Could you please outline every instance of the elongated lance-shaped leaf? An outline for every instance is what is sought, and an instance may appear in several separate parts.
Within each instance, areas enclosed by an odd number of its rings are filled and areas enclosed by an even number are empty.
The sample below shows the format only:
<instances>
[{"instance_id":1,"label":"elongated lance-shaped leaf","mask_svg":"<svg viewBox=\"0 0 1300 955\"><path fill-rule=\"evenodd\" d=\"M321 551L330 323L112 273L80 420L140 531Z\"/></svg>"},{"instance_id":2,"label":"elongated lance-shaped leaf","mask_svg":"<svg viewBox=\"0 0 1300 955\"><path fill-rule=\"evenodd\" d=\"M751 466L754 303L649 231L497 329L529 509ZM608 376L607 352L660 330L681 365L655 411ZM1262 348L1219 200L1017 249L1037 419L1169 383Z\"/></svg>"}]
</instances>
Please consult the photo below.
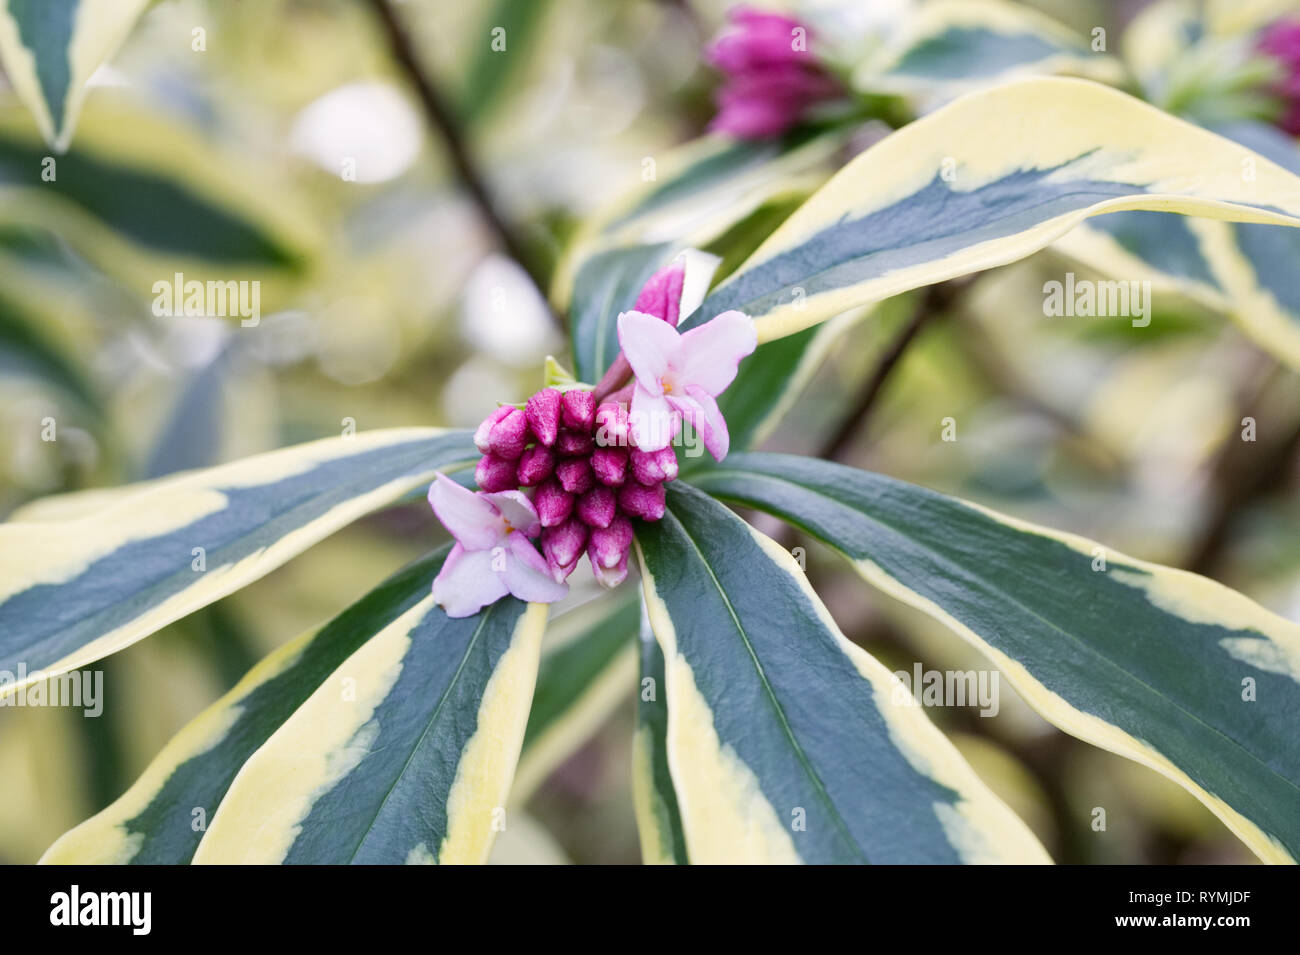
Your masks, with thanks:
<instances>
[{"instance_id":1,"label":"elongated lance-shaped leaf","mask_svg":"<svg viewBox=\"0 0 1300 955\"><path fill-rule=\"evenodd\" d=\"M1233 223L1154 212L1133 211L1093 218L1055 242L1055 249L1116 279L1131 281L1140 278L1179 292L1211 308L1230 315L1246 335L1278 359L1300 370L1300 285L1294 278L1295 263L1300 257L1300 231L1250 223ZM1247 147L1293 173L1300 175L1300 146L1280 131L1263 123L1243 122L1217 127L1214 131ZM1250 176L1255 160L1247 159L1241 171Z\"/></svg>"},{"instance_id":2,"label":"elongated lance-shaped leaf","mask_svg":"<svg viewBox=\"0 0 1300 955\"><path fill-rule=\"evenodd\" d=\"M566 309L577 294L575 277L592 258L610 250L665 243L701 247L716 240L764 206L799 190L810 191L831 175L833 158L848 135L845 129L801 128L770 142L738 142L722 136L708 136L669 151L641 169L644 181L586 218L558 264L550 295L557 308Z\"/></svg>"},{"instance_id":3,"label":"elongated lance-shaped leaf","mask_svg":"<svg viewBox=\"0 0 1300 955\"><path fill-rule=\"evenodd\" d=\"M1300 371L1300 284L1294 271L1300 258L1300 231L1274 228L1252 223L1197 221L1193 225L1216 276L1230 302L1231 315L1245 333L1260 346L1295 369ZM1215 130L1300 177L1300 145L1277 129L1261 123L1243 122L1219 127ZM1243 174L1250 174L1255 165L1243 166Z\"/></svg>"},{"instance_id":4,"label":"elongated lance-shaped leaf","mask_svg":"<svg viewBox=\"0 0 1300 955\"><path fill-rule=\"evenodd\" d=\"M53 233L99 269L120 280L161 314L222 314L252 324L288 300L320 246L322 232L307 201L291 183L282 182L276 170L225 150L183 119L151 113L112 90L104 90L101 102L82 124L75 147L65 155L50 159L15 107L0 108L0 182L6 189L6 221L29 232Z\"/></svg>"},{"instance_id":5,"label":"elongated lance-shaped leaf","mask_svg":"<svg viewBox=\"0 0 1300 955\"><path fill-rule=\"evenodd\" d=\"M1031 705L1053 724L1077 737L1156 769L1192 793L1267 862L1294 861L1300 848L1300 757L1295 744L1296 713L1300 712L1300 628L1210 579L1127 557L1083 538L1023 523L968 503L886 477L819 460L767 454L736 454L718 469L695 477L710 493L778 515L844 553L867 582L936 618L989 656Z\"/></svg>"},{"instance_id":6,"label":"elongated lance-shaped leaf","mask_svg":"<svg viewBox=\"0 0 1300 955\"><path fill-rule=\"evenodd\" d=\"M1125 94L1085 80L1038 77L967 95L894 133L864 152L823 186L772 235L736 273L714 290L682 327L693 327L724 310L737 308L755 318L760 343L791 334L851 308L913 288L1014 261L1039 250L1088 217L1118 210L1149 209L1276 225L1300 226L1300 179L1237 144L1167 115ZM1251 181L1241 177L1242 162L1253 158L1258 175Z\"/></svg>"},{"instance_id":7,"label":"elongated lance-shaped leaf","mask_svg":"<svg viewBox=\"0 0 1300 955\"><path fill-rule=\"evenodd\" d=\"M689 858L693 863L744 862L1048 862L1047 855L1022 821L991 793L885 667L842 635L791 556L710 497L678 481L671 486L666 517L639 529L637 538L648 618L664 656L668 718L666 748Z\"/></svg>"},{"instance_id":8,"label":"elongated lance-shaped leaf","mask_svg":"<svg viewBox=\"0 0 1300 955\"><path fill-rule=\"evenodd\" d=\"M425 598L449 548L442 548L395 574L325 626L294 639L264 659L220 699L189 723L169 742L130 789L108 807L62 836L46 853L41 862L57 864L189 864L214 813L242 765L355 651Z\"/></svg>"},{"instance_id":9,"label":"elongated lance-shaped leaf","mask_svg":"<svg viewBox=\"0 0 1300 955\"><path fill-rule=\"evenodd\" d=\"M383 628L343 662L243 766L229 788L195 853L194 863L361 863L485 863L496 833L509 824L506 803L532 699L547 608L505 597L471 617L451 619L427 595Z\"/></svg>"},{"instance_id":10,"label":"elongated lance-shaped leaf","mask_svg":"<svg viewBox=\"0 0 1300 955\"><path fill-rule=\"evenodd\" d=\"M91 74L117 51L150 0L0 0L0 60L13 88L32 115L47 143L59 152L68 148Z\"/></svg>"},{"instance_id":11,"label":"elongated lance-shaped leaf","mask_svg":"<svg viewBox=\"0 0 1300 955\"><path fill-rule=\"evenodd\" d=\"M642 605L639 645L641 678L637 708L637 719L632 746L632 775L634 804L644 864L688 864L688 859L680 814L667 757L668 711L666 694L664 657Z\"/></svg>"},{"instance_id":12,"label":"elongated lance-shaped leaf","mask_svg":"<svg viewBox=\"0 0 1300 955\"><path fill-rule=\"evenodd\" d=\"M537 684L510 802L522 804L558 765L575 752L631 696L636 674L635 642L638 622L638 601L634 588L626 587L569 611L553 619L549 627L538 674Z\"/></svg>"},{"instance_id":13,"label":"elongated lance-shaped leaf","mask_svg":"<svg viewBox=\"0 0 1300 955\"><path fill-rule=\"evenodd\" d=\"M1089 41L1048 17L1022 5L996 0L931 0L910 11L895 34L855 69L854 86L865 92L887 92L949 98L967 90L1028 74L1061 74L1082 76L1108 83L1122 82L1125 70L1118 60L1091 48Z\"/></svg>"},{"instance_id":14,"label":"elongated lance-shaped leaf","mask_svg":"<svg viewBox=\"0 0 1300 955\"><path fill-rule=\"evenodd\" d=\"M36 318L23 304L0 290L0 377L11 376L29 378L58 390L76 401L79 408L97 417L101 415L100 402L89 377L72 351L40 327Z\"/></svg>"},{"instance_id":15,"label":"elongated lance-shaped leaf","mask_svg":"<svg viewBox=\"0 0 1300 955\"><path fill-rule=\"evenodd\" d=\"M0 695L46 676L82 666L118 650L257 579L336 530L430 481L436 471L466 465L478 456L468 433L425 429L392 429L322 440L147 484L141 493L112 499L106 508L72 520L0 524L0 670L9 678L0 682Z\"/></svg>"}]
</instances>

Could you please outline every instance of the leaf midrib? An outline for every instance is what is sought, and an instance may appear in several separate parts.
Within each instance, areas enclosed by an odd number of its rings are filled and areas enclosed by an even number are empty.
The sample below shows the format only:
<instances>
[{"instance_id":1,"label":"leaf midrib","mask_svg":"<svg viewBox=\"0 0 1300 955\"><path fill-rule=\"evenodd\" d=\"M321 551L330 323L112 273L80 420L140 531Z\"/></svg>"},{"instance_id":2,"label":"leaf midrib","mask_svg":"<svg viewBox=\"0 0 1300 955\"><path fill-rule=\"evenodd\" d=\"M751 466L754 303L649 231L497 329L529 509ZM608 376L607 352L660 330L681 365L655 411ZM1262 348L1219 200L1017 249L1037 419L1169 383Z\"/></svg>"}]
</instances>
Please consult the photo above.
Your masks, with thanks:
<instances>
[{"instance_id":1,"label":"leaf midrib","mask_svg":"<svg viewBox=\"0 0 1300 955\"><path fill-rule=\"evenodd\" d=\"M829 809L837 827L849 845L853 847L863 861L870 864L870 860L855 839L817 772L798 741L742 623L737 615L732 603L713 570L709 562L682 521L669 509L666 514L676 523L696 554L727 609L737 633L750 656L765 693L777 717L784 734L805 772L813 784L819 796Z\"/></svg>"},{"instance_id":2,"label":"leaf midrib","mask_svg":"<svg viewBox=\"0 0 1300 955\"><path fill-rule=\"evenodd\" d=\"M376 822L394 793L398 784L404 777L416 754L422 747L429 733L438 722L448 699L458 683L487 623L499 606L500 602L490 605L482 615L455 671L419 736L414 742L399 771L395 774L384 796L348 859L349 863L354 862L358 853L366 844L370 835L374 830ZM421 617L421 622L429 618ZM430 612L438 610L436 606ZM430 847L431 852L437 851Z\"/></svg>"},{"instance_id":3,"label":"leaf midrib","mask_svg":"<svg viewBox=\"0 0 1300 955\"><path fill-rule=\"evenodd\" d=\"M1239 749L1264 770L1300 793L1300 785L1272 768L1243 743L1186 708L1098 649L1026 605L1017 597L990 583L989 588L1033 618L1072 641L1088 653L1192 720ZM863 518L915 542L912 535L881 518L858 509L836 498L794 480L766 472L746 471L719 468L715 473L728 473L751 479L756 477L782 483L822 498L858 517ZM855 560L847 551L789 513L783 513L768 504L733 494L722 493L717 496L753 506L773 514L790 524L829 544L848 559ZM941 566L966 574L968 570L941 554L918 542L918 546ZM881 571L911 592L920 595L916 590L878 565ZM1072 708L1113 725L1118 725L1096 714L1081 710L1072 703L1065 701ZM971 627L942 608L945 614L973 633ZM1061 697L1034 676L1035 683L1055 696ZM977 634L981 642L1000 653L984 636ZM1169 760L1182 774L1187 775L1183 767ZM1138 741L1150 746L1149 742L1135 736ZM1163 758L1170 759L1163 751L1157 750ZM1231 809L1246 818L1235 806ZM1205 788L1189 777L1199 788Z\"/></svg>"}]
</instances>

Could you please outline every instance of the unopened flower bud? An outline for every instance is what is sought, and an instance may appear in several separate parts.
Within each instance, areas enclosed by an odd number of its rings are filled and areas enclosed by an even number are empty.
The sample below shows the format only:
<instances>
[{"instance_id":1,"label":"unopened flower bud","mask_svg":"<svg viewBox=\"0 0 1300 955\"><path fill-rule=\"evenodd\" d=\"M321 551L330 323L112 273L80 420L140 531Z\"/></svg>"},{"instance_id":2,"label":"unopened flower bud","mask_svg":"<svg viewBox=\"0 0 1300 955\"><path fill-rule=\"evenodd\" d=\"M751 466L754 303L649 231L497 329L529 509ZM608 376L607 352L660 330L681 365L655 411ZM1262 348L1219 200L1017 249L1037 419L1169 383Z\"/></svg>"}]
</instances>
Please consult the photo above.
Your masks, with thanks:
<instances>
[{"instance_id":1,"label":"unopened flower bud","mask_svg":"<svg viewBox=\"0 0 1300 955\"><path fill-rule=\"evenodd\" d=\"M604 402L597 408L594 421L596 429L595 442L597 447L626 447L629 443L629 415L627 407L617 402Z\"/></svg>"},{"instance_id":2,"label":"unopened flower bud","mask_svg":"<svg viewBox=\"0 0 1300 955\"><path fill-rule=\"evenodd\" d=\"M490 440L490 434L493 428L512 411L517 410L509 406L502 406L493 411L476 429L473 440L480 453L486 454L491 451Z\"/></svg>"},{"instance_id":3,"label":"unopened flower bud","mask_svg":"<svg viewBox=\"0 0 1300 955\"><path fill-rule=\"evenodd\" d=\"M528 425L537 441L548 447L554 443L558 434L561 412L561 392L552 388L544 388L533 395L526 401L525 414Z\"/></svg>"},{"instance_id":4,"label":"unopened flower bud","mask_svg":"<svg viewBox=\"0 0 1300 955\"><path fill-rule=\"evenodd\" d=\"M670 446L651 452L635 449L631 450L630 461L632 474L637 481L646 485L658 484L674 480L678 473L678 462L674 449Z\"/></svg>"},{"instance_id":5,"label":"unopened flower bud","mask_svg":"<svg viewBox=\"0 0 1300 955\"><path fill-rule=\"evenodd\" d=\"M590 431L583 432L566 429L561 430L555 442L555 450L562 456L574 457L579 456L585 457L590 454L593 448L592 435Z\"/></svg>"},{"instance_id":6,"label":"unopened flower bud","mask_svg":"<svg viewBox=\"0 0 1300 955\"><path fill-rule=\"evenodd\" d=\"M573 388L563 393L562 406L563 410L562 415L563 424L568 428L589 433L593 426L596 404L593 392L585 389Z\"/></svg>"},{"instance_id":7,"label":"unopened flower bud","mask_svg":"<svg viewBox=\"0 0 1300 955\"><path fill-rule=\"evenodd\" d=\"M567 493L555 479L544 482L538 489L533 501L540 522L544 528L557 526L569 518L574 504L574 495Z\"/></svg>"},{"instance_id":8,"label":"unopened flower bud","mask_svg":"<svg viewBox=\"0 0 1300 955\"><path fill-rule=\"evenodd\" d=\"M622 484L625 479L628 460L628 453L626 449L617 447L597 447L590 457L591 466L596 479L603 484L616 487Z\"/></svg>"},{"instance_id":9,"label":"unopened flower bud","mask_svg":"<svg viewBox=\"0 0 1300 955\"><path fill-rule=\"evenodd\" d=\"M596 484L578 498L576 505L577 516L589 526L596 528L607 528L617 512L615 491L602 484Z\"/></svg>"},{"instance_id":10,"label":"unopened flower bud","mask_svg":"<svg viewBox=\"0 0 1300 955\"><path fill-rule=\"evenodd\" d=\"M475 478L480 490L489 493L516 489L516 462L491 454L485 454L476 465Z\"/></svg>"},{"instance_id":11,"label":"unopened flower bud","mask_svg":"<svg viewBox=\"0 0 1300 955\"><path fill-rule=\"evenodd\" d=\"M633 538L633 530L630 520L619 514L607 528L591 529L587 549L594 576L601 585L610 588L615 587L626 578L628 571L628 558Z\"/></svg>"},{"instance_id":12,"label":"unopened flower bud","mask_svg":"<svg viewBox=\"0 0 1300 955\"><path fill-rule=\"evenodd\" d=\"M556 466L555 475L563 489L569 493L580 494L586 491L592 486L593 478L591 466L587 458L567 458L559 461Z\"/></svg>"},{"instance_id":13,"label":"unopened flower bud","mask_svg":"<svg viewBox=\"0 0 1300 955\"><path fill-rule=\"evenodd\" d=\"M665 492L663 484L648 486L636 481L632 481L624 484L619 493L619 506L629 515L639 517L649 521L656 521L662 518L665 512Z\"/></svg>"},{"instance_id":14,"label":"unopened flower bud","mask_svg":"<svg viewBox=\"0 0 1300 955\"><path fill-rule=\"evenodd\" d=\"M517 478L520 486L529 487L539 485L553 474L555 463L555 456L551 449L541 444L537 444L524 451L519 459L517 471Z\"/></svg>"},{"instance_id":15,"label":"unopened flower bud","mask_svg":"<svg viewBox=\"0 0 1300 955\"><path fill-rule=\"evenodd\" d=\"M576 518L571 518L557 526L544 529L541 536L542 551L553 578L558 582L563 582L572 572L581 556L588 537L588 527Z\"/></svg>"},{"instance_id":16,"label":"unopened flower bud","mask_svg":"<svg viewBox=\"0 0 1300 955\"><path fill-rule=\"evenodd\" d=\"M488 435L489 451L499 457L512 460L518 459L528 442L528 426L524 412L509 406L506 413L490 428Z\"/></svg>"}]
</instances>

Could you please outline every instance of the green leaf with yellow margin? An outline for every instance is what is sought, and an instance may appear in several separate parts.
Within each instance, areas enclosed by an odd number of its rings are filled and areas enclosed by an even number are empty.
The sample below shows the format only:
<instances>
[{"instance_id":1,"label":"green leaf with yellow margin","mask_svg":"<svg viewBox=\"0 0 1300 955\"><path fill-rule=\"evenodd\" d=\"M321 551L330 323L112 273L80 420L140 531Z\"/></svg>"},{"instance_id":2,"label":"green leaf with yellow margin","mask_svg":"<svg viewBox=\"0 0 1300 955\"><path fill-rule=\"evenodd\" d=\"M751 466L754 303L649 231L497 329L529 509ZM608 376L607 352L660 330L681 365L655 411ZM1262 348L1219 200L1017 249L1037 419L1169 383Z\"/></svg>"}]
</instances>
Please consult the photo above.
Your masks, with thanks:
<instances>
[{"instance_id":1,"label":"green leaf with yellow margin","mask_svg":"<svg viewBox=\"0 0 1300 955\"><path fill-rule=\"evenodd\" d=\"M668 719L664 658L642 603L639 645L641 681L638 694L637 719L632 746L632 789L643 864L688 864L684 832L667 757Z\"/></svg>"},{"instance_id":2,"label":"green leaf with yellow margin","mask_svg":"<svg viewBox=\"0 0 1300 955\"><path fill-rule=\"evenodd\" d=\"M1123 93L1080 79L1034 78L970 94L886 137L852 161L796 211L735 274L713 291L681 328L691 328L730 308L754 316L760 343L793 334L852 308L911 289L1018 260L1042 248L1091 215L1131 209L1146 209L1281 226L1300 226L1300 179L1239 145L1163 113ZM1248 182L1241 175L1242 161L1250 157L1256 162L1257 176Z\"/></svg>"},{"instance_id":3,"label":"green leaf with yellow margin","mask_svg":"<svg viewBox=\"0 0 1300 955\"><path fill-rule=\"evenodd\" d=\"M467 618L449 619L428 593L350 655L241 767L203 836L193 860L194 864L383 864L406 863L480 864L486 861L497 832L509 825L506 803L532 699L548 607L505 597Z\"/></svg>"},{"instance_id":4,"label":"green leaf with yellow margin","mask_svg":"<svg viewBox=\"0 0 1300 955\"><path fill-rule=\"evenodd\" d=\"M634 588L625 587L556 616L548 629L523 746L511 796L512 804L524 803L551 772L580 747L630 696L636 680L635 642L638 620L638 602Z\"/></svg>"},{"instance_id":5,"label":"green leaf with yellow margin","mask_svg":"<svg viewBox=\"0 0 1300 955\"><path fill-rule=\"evenodd\" d=\"M710 497L679 482L670 485L667 515L638 529L637 544L649 621L664 655L667 708L666 754L680 813L687 853L692 863L833 863L1050 862L1045 852L1023 822L991 793L885 667L842 635L791 556Z\"/></svg>"},{"instance_id":6,"label":"green leaf with yellow margin","mask_svg":"<svg viewBox=\"0 0 1300 955\"><path fill-rule=\"evenodd\" d=\"M1261 858L1270 862L1293 862L1300 851L1300 756L1295 745L1295 718L1300 709L1300 627L1210 579L1131 558L1080 537L1040 528L902 481L828 462L785 455L740 453L715 470L694 476L700 487L722 498L773 513L844 553L867 582L942 622L988 656L1039 714L1066 732L1154 769L1185 788L1209 808Z\"/></svg>"},{"instance_id":7,"label":"green leaf with yellow margin","mask_svg":"<svg viewBox=\"0 0 1300 955\"><path fill-rule=\"evenodd\" d=\"M465 466L478 458L469 433L415 428L384 430L322 440L147 484L139 493L111 496L106 506L70 519L0 523L0 696L48 675L87 665L256 580L336 530L430 482L435 472Z\"/></svg>"},{"instance_id":8,"label":"green leaf with yellow margin","mask_svg":"<svg viewBox=\"0 0 1300 955\"><path fill-rule=\"evenodd\" d=\"M25 117L15 108L0 109L0 186L4 186L7 222L12 226L55 232L96 267L116 277L141 298L154 300L158 282L174 286L178 271L186 282L257 282L262 314L268 313L291 292L320 251L322 228L309 201L278 170L223 149L187 121L149 111L118 90L103 90L94 111L84 118L75 147L59 157L46 157L44 146L25 125ZM171 314L187 314L184 300L171 302ZM197 314L216 314L201 300Z\"/></svg>"},{"instance_id":9,"label":"green leaf with yellow margin","mask_svg":"<svg viewBox=\"0 0 1300 955\"><path fill-rule=\"evenodd\" d=\"M1028 74L1059 74L1080 76L1112 84L1121 83L1125 72L1121 63L1104 52L1092 50L1091 42L1046 16L1023 5L995 0L928 0L906 16L895 34L854 69L854 86L862 92L949 98L967 90Z\"/></svg>"},{"instance_id":10,"label":"green leaf with yellow margin","mask_svg":"<svg viewBox=\"0 0 1300 955\"><path fill-rule=\"evenodd\" d=\"M92 75L103 63L113 56L151 0L0 0L0 60L13 88L32 115L45 141L59 153L67 149Z\"/></svg>"},{"instance_id":11,"label":"green leaf with yellow margin","mask_svg":"<svg viewBox=\"0 0 1300 955\"><path fill-rule=\"evenodd\" d=\"M189 864L208 824L241 766L355 651L429 595L432 583L450 548L446 546L393 575L329 623L288 642L255 666L231 689L173 737L134 784L108 807L62 836L45 854L41 862L52 864Z\"/></svg>"}]
</instances>

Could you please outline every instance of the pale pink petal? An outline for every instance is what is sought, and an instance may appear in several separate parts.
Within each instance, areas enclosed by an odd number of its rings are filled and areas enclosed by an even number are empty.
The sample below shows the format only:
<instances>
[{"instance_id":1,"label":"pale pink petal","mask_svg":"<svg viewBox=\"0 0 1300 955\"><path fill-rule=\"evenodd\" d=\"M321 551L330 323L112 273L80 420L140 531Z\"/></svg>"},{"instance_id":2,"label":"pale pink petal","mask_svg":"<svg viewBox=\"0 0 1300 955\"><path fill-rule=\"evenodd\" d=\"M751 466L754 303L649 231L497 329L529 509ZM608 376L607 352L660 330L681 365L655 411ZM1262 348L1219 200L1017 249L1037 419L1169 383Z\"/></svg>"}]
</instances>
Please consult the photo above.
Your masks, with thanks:
<instances>
[{"instance_id":1,"label":"pale pink petal","mask_svg":"<svg viewBox=\"0 0 1300 955\"><path fill-rule=\"evenodd\" d=\"M631 366L639 384L651 394L659 395L663 394L662 379L669 369L680 348L680 338L676 330L658 318L641 312L629 311L618 315L618 334L622 351Z\"/></svg>"},{"instance_id":2,"label":"pale pink petal","mask_svg":"<svg viewBox=\"0 0 1300 955\"><path fill-rule=\"evenodd\" d=\"M640 313L652 315L672 326L676 326L679 320L685 270L685 264L679 259L654 273L642 288L637 297L633 310Z\"/></svg>"},{"instance_id":3,"label":"pale pink petal","mask_svg":"<svg viewBox=\"0 0 1300 955\"><path fill-rule=\"evenodd\" d=\"M520 599L532 602L549 603L562 599L568 592L567 584L556 582L552 576L545 559L523 535L517 532L508 534L510 553L506 562L505 581L510 593Z\"/></svg>"},{"instance_id":4,"label":"pale pink petal","mask_svg":"<svg viewBox=\"0 0 1300 955\"><path fill-rule=\"evenodd\" d=\"M679 308L681 318L688 318L702 303L718 267L721 261L720 257L695 249L687 249L679 255L677 261L684 265L684 277Z\"/></svg>"},{"instance_id":5,"label":"pale pink petal","mask_svg":"<svg viewBox=\"0 0 1300 955\"><path fill-rule=\"evenodd\" d=\"M483 550L491 547L502 539L504 531L499 512L485 496L477 494L461 486L444 475L438 473L430 487L428 498L432 508L439 519L458 542L470 550Z\"/></svg>"},{"instance_id":6,"label":"pale pink petal","mask_svg":"<svg viewBox=\"0 0 1300 955\"><path fill-rule=\"evenodd\" d=\"M629 421L633 443L645 451L656 451L668 446L676 435L679 425L677 417L665 396L661 394L656 395L641 388L638 384L633 392Z\"/></svg>"},{"instance_id":7,"label":"pale pink petal","mask_svg":"<svg viewBox=\"0 0 1300 955\"><path fill-rule=\"evenodd\" d=\"M711 455L718 461L723 461L729 450L729 432L724 418L714 398L701 388L694 386L688 386L686 399L669 399L672 403L699 433Z\"/></svg>"},{"instance_id":8,"label":"pale pink petal","mask_svg":"<svg viewBox=\"0 0 1300 955\"><path fill-rule=\"evenodd\" d=\"M728 310L706 323L688 331L680 337L684 360L678 372L678 380L684 390L696 386L715 397L723 392L735 378L740 360L753 352L758 345L753 321L742 312Z\"/></svg>"},{"instance_id":9,"label":"pale pink petal","mask_svg":"<svg viewBox=\"0 0 1300 955\"><path fill-rule=\"evenodd\" d=\"M442 606L448 616L458 618L470 616L509 593L505 575L493 571L494 562L503 567L509 564L509 555L503 544L488 550L467 550L460 544L456 544L432 584L432 594L435 602Z\"/></svg>"},{"instance_id":10,"label":"pale pink petal","mask_svg":"<svg viewBox=\"0 0 1300 955\"><path fill-rule=\"evenodd\" d=\"M535 537L541 530L537 512L531 500L520 491L513 490L484 495L498 510L500 514L512 527L529 537Z\"/></svg>"}]
</instances>

